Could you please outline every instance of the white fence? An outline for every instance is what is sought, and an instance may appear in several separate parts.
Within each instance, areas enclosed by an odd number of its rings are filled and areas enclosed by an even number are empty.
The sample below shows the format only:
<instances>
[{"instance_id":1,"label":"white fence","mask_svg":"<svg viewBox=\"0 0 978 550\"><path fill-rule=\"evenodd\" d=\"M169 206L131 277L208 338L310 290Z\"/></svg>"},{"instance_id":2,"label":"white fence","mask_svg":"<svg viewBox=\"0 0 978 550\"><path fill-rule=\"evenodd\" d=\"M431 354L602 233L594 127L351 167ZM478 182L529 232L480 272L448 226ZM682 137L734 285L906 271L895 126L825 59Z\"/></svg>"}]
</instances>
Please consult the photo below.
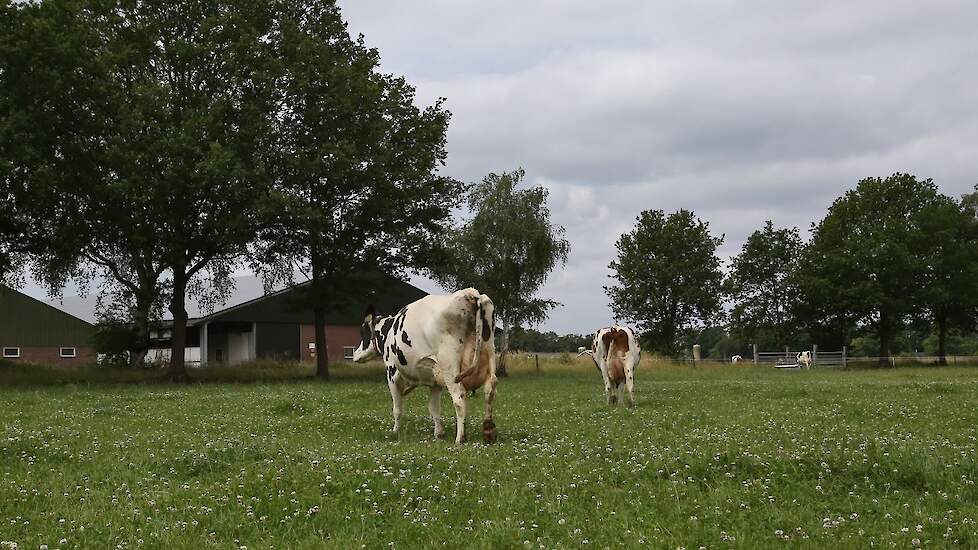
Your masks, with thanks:
<instances>
[{"instance_id":1,"label":"white fence","mask_svg":"<svg viewBox=\"0 0 978 550\"><path fill-rule=\"evenodd\" d=\"M792 350L786 347L784 351L768 352L758 351L755 346L753 360L754 364L763 365L769 364L779 368L798 368L802 367L797 362L797 356L801 353L806 351L810 352L812 361L811 368L819 368L846 367L848 361L846 347L839 351L820 351L816 345L809 350Z\"/></svg>"},{"instance_id":2,"label":"white fence","mask_svg":"<svg viewBox=\"0 0 978 550\"><path fill-rule=\"evenodd\" d=\"M821 368L832 367L847 367L849 359L847 356L846 348L845 347L840 351L817 351L813 357L813 367Z\"/></svg>"}]
</instances>

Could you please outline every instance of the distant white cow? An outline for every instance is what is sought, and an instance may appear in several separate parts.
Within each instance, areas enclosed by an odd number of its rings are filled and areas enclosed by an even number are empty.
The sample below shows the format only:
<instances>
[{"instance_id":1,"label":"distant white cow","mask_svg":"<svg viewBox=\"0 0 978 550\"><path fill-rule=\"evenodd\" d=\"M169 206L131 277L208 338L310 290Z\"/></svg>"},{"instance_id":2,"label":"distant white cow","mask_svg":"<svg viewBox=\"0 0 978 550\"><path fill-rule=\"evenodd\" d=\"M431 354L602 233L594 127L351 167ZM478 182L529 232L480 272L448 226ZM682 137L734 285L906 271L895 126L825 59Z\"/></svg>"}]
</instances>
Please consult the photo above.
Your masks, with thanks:
<instances>
[{"instance_id":1,"label":"distant white cow","mask_svg":"<svg viewBox=\"0 0 978 550\"><path fill-rule=\"evenodd\" d=\"M731 358L731 362L734 363L738 363L742 361L743 361L743 359L741 355L733 355Z\"/></svg>"},{"instance_id":2,"label":"distant white cow","mask_svg":"<svg viewBox=\"0 0 978 550\"><path fill-rule=\"evenodd\" d=\"M796 362L799 366L807 369L811 369L812 362L811 351L804 351L798 353L796 357Z\"/></svg>"},{"instance_id":3,"label":"distant white cow","mask_svg":"<svg viewBox=\"0 0 978 550\"><path fill-rule=\"evenodd\" d=\"M639 364L641 351L633 330L627 327L613 326L598 330L594 336L591 349L580 348L578 356L589 355L602 375L607 401L610 406L618 403L623 387L627 390L628 396L627 405L631 408L634 404L634 370Z\"/></svg>"},{"instance_id":4,"label":"distant white cow","mask_svg":"<svg viewBox=\"0 0 978 550\"><path fill-rule=\"evenodd\" d=\"M440 410L442 389L447 389L452 397L456 413L456 445L464 441L464 422L466 414L466 392L482 387L486 390L483 435L486 442L494 442L496 438L493 410L496 386L494 336L494 306L489 297L470 288L447 295L429 295L403 308L394 316L378 317L370 307L361 328L361 343L354 352L354 362L363 362L380 355L387 368L387 379L393 402L394 432L399 430L405 396L418 386L430 387L429 412L434 422L434 434L438 439L444 436Z\"/></svg>"}]
</instances>

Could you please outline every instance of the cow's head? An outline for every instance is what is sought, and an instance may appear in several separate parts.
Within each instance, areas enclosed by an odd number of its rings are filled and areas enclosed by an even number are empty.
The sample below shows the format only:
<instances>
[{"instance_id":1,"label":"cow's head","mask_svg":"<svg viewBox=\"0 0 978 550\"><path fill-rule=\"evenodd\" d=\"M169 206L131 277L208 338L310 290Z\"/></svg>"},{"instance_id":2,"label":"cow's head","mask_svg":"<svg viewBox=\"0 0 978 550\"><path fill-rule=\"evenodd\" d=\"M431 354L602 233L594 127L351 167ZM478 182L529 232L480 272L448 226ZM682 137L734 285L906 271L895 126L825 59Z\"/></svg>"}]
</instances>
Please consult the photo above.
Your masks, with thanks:
<instances>
[{"instance_id":1,"label":"cow's head","mask_svg":"<svg viewBox=\"0 0 978 550\"><path fill-rule=\"evenodd\" d=\"M377 315L372 304L367 309L361 328L361 342L353 354L353 358L354 362L364 362L379 356L380 352L377 340L376 328Z\"/></svg>"}]
</instances>

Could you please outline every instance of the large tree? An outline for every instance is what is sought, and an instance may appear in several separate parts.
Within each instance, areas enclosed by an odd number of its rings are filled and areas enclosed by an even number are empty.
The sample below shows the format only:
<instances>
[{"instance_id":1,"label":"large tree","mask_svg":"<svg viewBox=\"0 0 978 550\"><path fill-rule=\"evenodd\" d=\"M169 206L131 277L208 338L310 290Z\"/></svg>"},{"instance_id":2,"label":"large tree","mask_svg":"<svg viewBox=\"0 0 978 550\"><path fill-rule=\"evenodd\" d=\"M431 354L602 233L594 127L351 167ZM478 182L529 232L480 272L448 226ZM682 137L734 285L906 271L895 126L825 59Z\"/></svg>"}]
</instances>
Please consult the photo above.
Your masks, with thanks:
<instances>
[{"instance_id":1,"label":"large tree","mask_svg":"<svg viewBox=\"0 0 978 550\"><path fill-rule=\"evenodd\" d=\"M710 233L708 223L701 221L691 211L681 210L666 216L662 210L646 210L639 215L634 229L620 237L616 244L618 257L610 265L618 284L605 289L611 300L611 306L617 316L637 324L651 350L670 355L678 354L684 330L707 324L720 313L722 298L722 276L716 250L723 241L723 236L715 237Z\"/></svg>"},{"instance_id":2,"label":"large tree","mask_svg":"<svg viewBox=\"0 0 978 550\"><path fill-rule=\"evenodd\" d=\"M886 364L891 351L891 343L897 331L909 318L921 302L921 290L926 264L922 251L921 212L938 200L936 187L931 180L919 180L912 175L898 173L886 178L867 178L834 202L825 218L814 228L808 265L811 271L805 286L817 290L816 295L828 309L849 313L853 321L874 328L879 340L879 353L881 364Z\"/></svg>"},{"instance_id":3,"label":"large tree","mask_svg":"<svg viewBox=\"0 0 978 550\"><path fill-rule=\"evenodd\" d=\"M729 275L725 281L725 288L732 304L730 315L730 329L734 337L772 349L788 344L798 330L793 314L800 294L794 275L799 266L798 261L803 251L803 244L796 228L775 229L771 221L767 221L763 228L752 233L744 244L739 254L732 259Z\"/></svg>"},{"instance_id":4,"label":"large tree","mask_svg":"<svg viewBox=\"0 0 978 550\"><path fill-rule=\"evenodd\" d=\"M94 65L85 47L96 31L79 21L80 3L65 2L3 3L0 10L0 90L0 205L4 209L0 221L0 272L5 272L8 280L21 282L25 260L46 254L53 248L64 247L65 237L73 237L78 206L69 194L60 193L74 183L84 183L93 170L93 164L83 152L93 146L87 140L99 127L98 117L92 114L92 102L99 95L86 73L91 73ZM75 97L64 97L65 90L79 90Z\"/></svg>"},{"instance_id":5,"label":"large tree","mask_svg":"<svg viewBox=\"0 0 978 550\"><path fill-rule=\"evenodd\" d=\"M163 266L159 257L158 236L145 222L137 162L146 149L149 130L126 100L139 70L136 53L123 49L132 43L119 37L122 27L107 6L64 0L8 6L0 14L5 32L0 39L0 159L4 166L2 183L14 215L4 220L17 230L9 248L23 260L28 253L34 277L45 283L55 295L70 277L84 284L92 279L108 281L99 286L113 290L104 294L126 299L108 305L131 310L124 320L133 322L136 343L130 357L133 364L141 363L148 345L148 328L151 306L161 298Z\"/></svg>"},{"instance_id":6,"label":"large tree","mask_svg":"<svg viewBox=\"0 0 978 550\"><path fill-rule=\"evenodd\" d=\"M798 256L796 268L792 278L800 295L791 312L801 331L810 338L811 342L816 343L824 349L839 349L850 344L852 336L857 329L858 315L852 311L852 306L846 297L848 289L823 276L826 271L826 262L831 263L834 259L825 253L817 243L808 242Z\"/></svg>"},{"instance_id":7,"label":"large tree","mask_svg":"<svg viewBox=\"0 0 978 550\"><path fill-rule=\"evenodd\" d=\"M919 230L918 241L914 247L915 252L923 257L923 279L915 286L919 289L920 303L938 336L938 353L940 364L946 364L948 330L955 328L973 331L978 311L978 222L966 199L959 204L951 198L941 195L917 214Z\"/></svg>"},{"instance_id":8,"label":"large tree","mask_svg":"<svg viewBox=\"0 0 978 550\"><path fill-rule=\"evenodd\" d=\"M265 196L264 151L271 105L266 76L270 57L267 41L272 21L268 4L239 1L143 2L54 0L7 9L17 26L3 41L3 93L8 103L3 110L5 155L12 151L18 188L27 198L55 196L59 215L50 232L31 230L46 241L39 271L53 283L95 267L132 300L137 324L144 330L148 314L167 290L174 327L170 378L179 382L188 379L184 364L187 295L205 278L220 287L254 235L258 206ZM19 137L25 138L21 145L9 145Z\"/></svg>"},{"instance_id":9,"label":"large tree","mask_svg":"<svg viewBox=\"0 0 978 550\"><path fill-rule=\"evenodd\" d=\"M337 305L362 285L362 275L378 270L393 274L420 263L426 249L441 233L461 190L458 183L437 173L445 158L445 138L449 117L440 100L424 109L415 106L415 90L404 79L379 72L379 52L366 46L363 37L352 39L335 1L283 0L276 4L276 26L268 38L276 59L276 118L273 130L275 151L273 175L279 203L270 212L273 221L262 235L256 267L264 273L269 284L278 278L290 281L296 267L311 280L309 299L315 314L318 377L329 376L325 332L327 308Z\"/></svg>"},{"instance_id":10,"label":"large tree","mask_svg":"<svg viewBox=\"0 0 978 550\"><path fill-rule=\"evenodd\" d=\"M466 203L472 216L452 232L444 242L441 258L429 270L433 278L445 288L454 289L473 287L490 296L495 306L496 316L503 322L497 375L506 376L506 358L509 348L510 327L541 323L558 303L553 300L537 297L539 290L555 267L566 262L570 246L560 225L552 223L547 203L548 191L540 185L518 190L525 175L523 169L512 172L489 175L469 190Z\"/></svg>"}]
</instances>

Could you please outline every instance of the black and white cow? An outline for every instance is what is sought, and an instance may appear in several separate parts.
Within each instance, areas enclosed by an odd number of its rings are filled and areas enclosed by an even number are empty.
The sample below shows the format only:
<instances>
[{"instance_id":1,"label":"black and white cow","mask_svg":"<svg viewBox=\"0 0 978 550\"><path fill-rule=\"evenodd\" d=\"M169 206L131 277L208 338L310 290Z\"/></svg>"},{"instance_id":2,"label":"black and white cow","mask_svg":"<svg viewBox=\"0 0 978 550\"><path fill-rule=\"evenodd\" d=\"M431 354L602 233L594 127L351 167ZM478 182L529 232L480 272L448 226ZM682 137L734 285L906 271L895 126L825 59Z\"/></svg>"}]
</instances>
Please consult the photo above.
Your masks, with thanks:
<instances>
[{"instance_id":1,"label":"black and white cow","mask_svg":"<svg viewBox=\"0 0 978 550\"><path fill-rule=\"evenodd\" d=\"M805 351L799 352L796 356L796 364L800 367L810 369L813 361L812 360L811 351Z\"/></svg>"},{"instance_id":2,"label":"black and white cow","mask_svg":"<svg viewBox=\"0 0 978 550\"><path fill-rule=\"evenodd\" d=\"M482 387L485 392L483 434L486 442L495 442L496 434L493 418L493 404L496 393L494 334L494 307L490 298L471 287L448 295L429 295L405 307L393 316L379 317L369 308L361 329L361 343L354 352L354 362L362 362L380 356L387 369L387 379L393 402L394 432L399 430L405 396L418 386L430 387L429 411L434 423L434 434L438 439L444 436L440 410L442 389L447 389L452 398L456 413L456 445L464 441L464 422L466 414L466 392Z\"/></svg>"},{"instance_id":3,"label":"black and white cow","mask_svg":"<svg viewBox=\"0 0 978 550\"><path fill-rule=\"evenodd\" d=\"M627 404L631 408L634 404L634 370L639 364L641 353L634 331L629 327L615 326L599 329L594 336L591 350L583 349L578 356L590 355L603 378L608 405L614 405L618 402L623 388L627 390L628 399Z\"/></svg>"}]
</instances>

